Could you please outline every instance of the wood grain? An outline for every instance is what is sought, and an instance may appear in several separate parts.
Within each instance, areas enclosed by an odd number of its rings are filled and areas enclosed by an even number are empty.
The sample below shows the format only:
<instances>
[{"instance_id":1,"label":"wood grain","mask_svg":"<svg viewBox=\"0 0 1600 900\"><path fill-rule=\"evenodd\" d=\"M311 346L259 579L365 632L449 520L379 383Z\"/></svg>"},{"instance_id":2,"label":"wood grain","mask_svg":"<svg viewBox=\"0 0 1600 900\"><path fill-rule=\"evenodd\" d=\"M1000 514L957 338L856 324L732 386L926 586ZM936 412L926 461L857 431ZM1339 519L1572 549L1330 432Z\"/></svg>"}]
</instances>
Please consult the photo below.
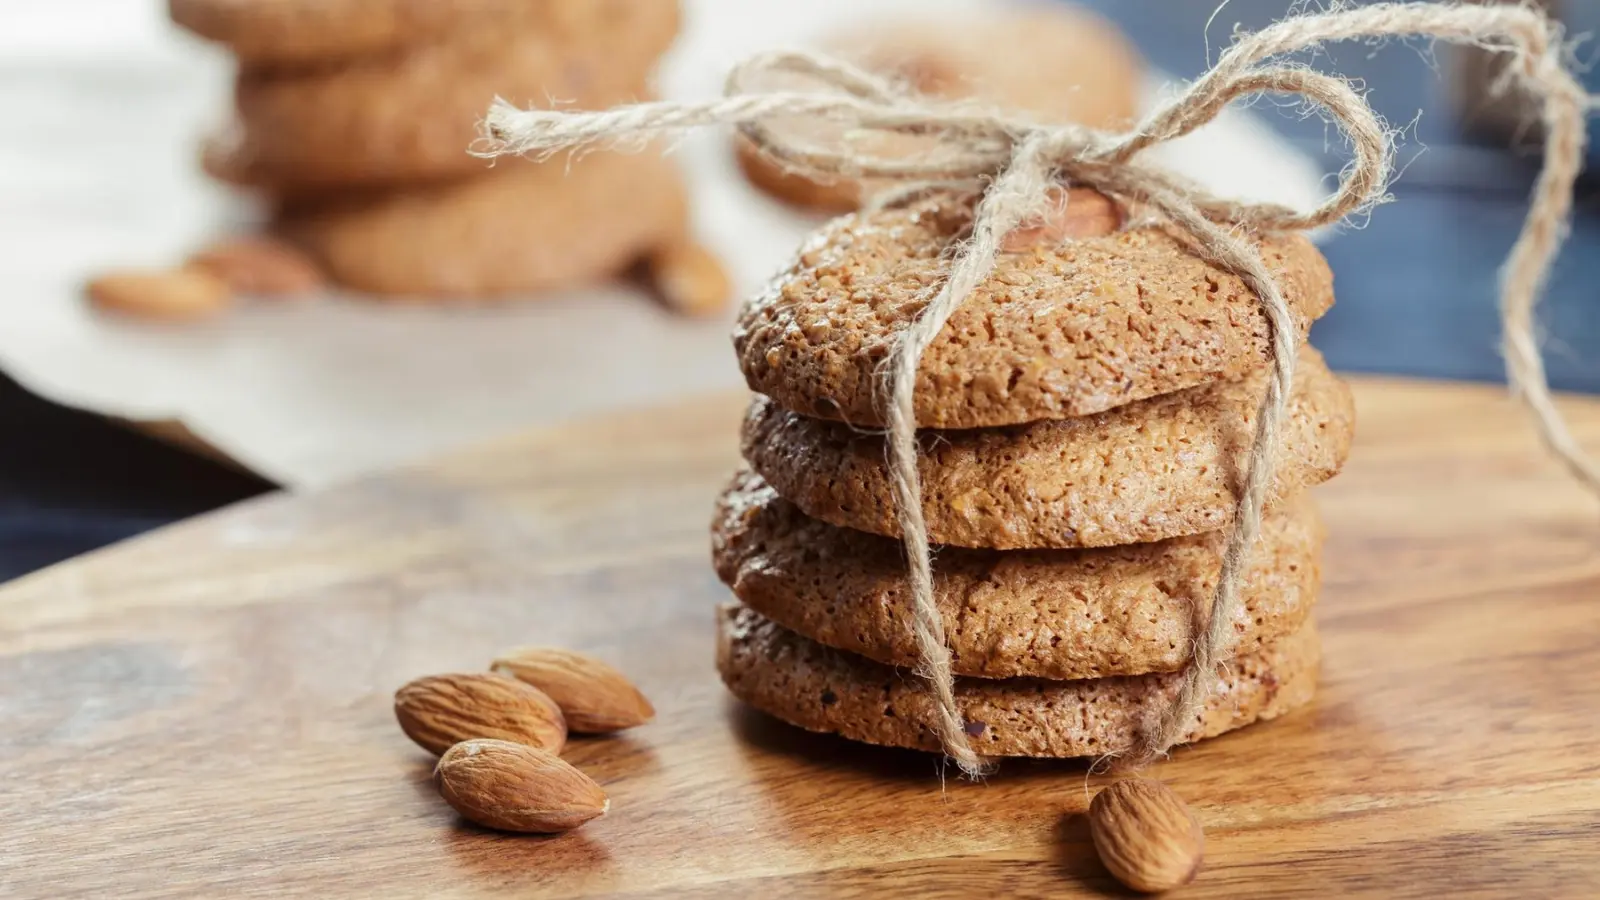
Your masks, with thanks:
<instances>
[{"instance_id":1,"label":"wood grain","mask_svg":"<svg viewBox=\"0 0 1600 900\"><path fill-rule=\"evenodd\" d=\"M706 528L713 494L735 462L735 428L743 398L727 396L515 438L429 465L315 494L266 498L171 528L10 584L0 594L0 896L567 897L1094 895L1114 889L1094 859L1082 815L1097 778L1072 763L1011 763L984 785L943 780L934 758L804 734L742 709L726 697L712 669L711 608L726 595L709 570ZM1322 692L1312 709L1177 753L1160 771L1208 826L1208 869L1185 896L1586 896L1600 883L1600 527L1594 503L1545 460L1517 410L1493 388L1361 381L1359 444L1346 474L1320 491L1332 533L1320 616L1327 648ZM608 787L613 812L572 834L545 839L491 834L462 824L429 786L430 759L400 734L389 711L393 688L421 673L481 669L505 645L537 642L589 650L630 672L658 706L657 722L621 739L578 739L568 757ZM1579 436L1600 447L1600 403L1569 402Z\"/></svg>"}]
</instances>

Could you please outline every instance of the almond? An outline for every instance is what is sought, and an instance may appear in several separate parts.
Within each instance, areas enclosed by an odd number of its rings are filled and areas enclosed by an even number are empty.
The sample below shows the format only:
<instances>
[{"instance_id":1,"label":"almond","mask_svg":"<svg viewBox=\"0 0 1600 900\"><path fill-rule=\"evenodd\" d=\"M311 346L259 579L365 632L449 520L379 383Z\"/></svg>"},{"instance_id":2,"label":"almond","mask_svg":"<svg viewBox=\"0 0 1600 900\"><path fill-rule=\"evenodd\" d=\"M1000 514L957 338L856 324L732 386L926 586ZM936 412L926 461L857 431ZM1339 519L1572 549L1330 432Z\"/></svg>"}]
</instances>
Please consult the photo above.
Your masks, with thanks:
<instances>
[{"instance_id":1,"label":"almond","mask_svg":"<svg viewBox=\"0 0 1600 900\"><path fill-rule=\"evenodd\" d=\"M1129 888L1150 893L1166 891L1192 881L1202 866L1204 845L1203 830L1180 797L1159 781L1144 779L1124 779L1101 791L1092 801L1089 814L1091 834L1098 855L1111 874Z\"/></svg>"},{"instance_id":2,"label":"almond","mask_svg":"<svg viewBox=\"0 0 1600 900\"><path fill-rule=\"evenodd\" d=\"M602 788L586 775L553 754L532 746L504 741L484 739L461 742L449 748L439 760L434 773L438 790L447 803L468 820L486 827L512 832L553 833L570 830L609 811L609 800Z\"/></svg>"},{"instance_id":3,"label":"almond","mask_svg":"<svg viewBox=\"0 0 1600 900\"><path fill-rule=\"evenodd\" d=\"M557 754L565 744L567 726L558 705L539 689L503 675L474 673L428 676L411 681L396 692L394 703L395 714L404 733L425 749L438 755L459 742L477 738L489 738L530 745Z\"/></svg>"},{"instance_id":4,"label":"almond","mask_svg":"<svg viewBox=\"0 0 1600 900\"><path fill-rule=\"evenodd\" d=\"M87 298L96 308L132 316L173 320L188 320L206 317L222 311L229 305L231 294L227 284L210 273L189 269L143 271L125 270L105 273L91 280L86 287Z\"/></svg>"},{"instance_id":5,"label":"almond","mask_svg":"<svg viewBox=\"0 0 1600 900\"><path fill-rule=\"evenodd\" d=\"M719 260L706 248L694 243L677 243L658 249L648 260L649 274L657 292L668 307L676 312L691 316L713 316L726 307L732 292L729 279Z\"/></svg>"},{"instance_id":6,"label":"almond","mask_svg":"<svg viewBox=\"0 0 1600 900\"><path fill-rule=\"evenodd\" d=\"M583 733L607 733L640 725L651 720L656 714L650 702L624 675L603 662L576 652L553 648L525 647L507 651L490 664L493 671L518 679L543 691L559 706L571 731Z\"/></svg>"},{"instance_id":7,"label":"almond","mask_svg":"<svg viewBox=\"0 0 1600 900\"><path fill-rule=\"evenodd\" d=\"M935 52L925 52L912 55L902 60L885 62L888 69L920 93L932 96L950 96L969 88L961 63L948 55Z\"/></svg>"},{"instance_id":8,"label":"almond","mask_svg":"<svg viewBox=\"0 0 1600 900\"><path fill-rule=\"evenodd\" d=\"M320 268L305 254L290 244L272 238L247 236L227 239L206 247L192 255L187 262L188 267L206 271L223 280L236 292L269 296L296 296L314 292L325 284L326 280Z\"/></svg>"},{"instance_id":9,"label":"almond","mask_svg":"<svg viewBox=\"0 0 1600 900\"><path fill-rule=\"evenodd\" d=\"M1109 235L1120 229L1123 219L1120 207L1107 196L1089 188L1052 188L1050 203L1044 216L1023 223L1006 235L1002 242L1002 252L1016 252L1035 246L1052 246L1068 240Z\"/></svg>"}]
</instances>

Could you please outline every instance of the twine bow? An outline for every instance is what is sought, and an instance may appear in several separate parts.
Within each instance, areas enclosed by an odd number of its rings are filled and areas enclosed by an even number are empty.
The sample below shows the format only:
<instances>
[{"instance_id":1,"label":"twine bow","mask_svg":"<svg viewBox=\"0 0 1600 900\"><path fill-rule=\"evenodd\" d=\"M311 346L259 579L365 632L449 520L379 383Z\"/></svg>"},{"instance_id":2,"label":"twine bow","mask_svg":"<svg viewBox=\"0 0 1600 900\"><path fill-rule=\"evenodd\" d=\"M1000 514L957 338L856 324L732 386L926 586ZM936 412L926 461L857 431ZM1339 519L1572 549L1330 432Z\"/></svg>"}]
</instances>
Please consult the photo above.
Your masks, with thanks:
<instances>
[{"instance_id":1,"label":"twine bow","mask_svg":"<svg viewBox=\"0 0 1600 900\"><path fill-rule=\"evenodd\" d=\"M946 752L968 775L980 775L987 764L971 747L955 697L943 620L935 605L930 556L917 463L913 393L919 360L955 310L992 271L1004 235L1060 198L1050 190L1057 183L1085 186L1152 211L1192 236L1197 254L1241 278L1259 298L1271 329L1271 372L1261 406L1209 616L1173 700L1145 728L1127 761L1137 766L1156 759L1187 735L1202 711L1217 668L1231 653L1240 578L1259 530L1262 506L1273 480L1278 436L1298 357L1292 314L1251 237L1255 232L1311 230L1381 202L1390 177L1391 139L1382 122L1348 81L1289 64L1266 65L1273 58L1331 41L1418 36L1483 47L1512 56L1508 75L1541 99L1546 146L1528 215L1503 271L1501 301L1507 374L1513 389L1529 408L1545 444L1583 484L1600 493L1600 470L1578 446L1552 402L1532 319L1536 298L1565 233L1583 148L1587 95L1563 64L1560 27L1530 7L1393 3L1295 17L1238 38L1209 71L1126 133L1107 133L1072 125L1046 124L988 108L918 96L881 77L821 56L792 52L757 55L731 72L723 99L697 103L655 102L596 112L520 111L500 101L489 111L482 155L551 154L560 149L594 144L643 146L652 138L714 124L734 124L761 150L791 168L814 176L881 179L908 185L953 185L980 190L970 238L953 256L945 282L899 338L886 369L890 480L907 557L922 668L937 702L933 728ZM1308 212L1220 199L1136 159L1142 150L1203 127L1235 98L1261 93L1292 94L1322 110L1350 140L1354 156L1329 198ZM931 139L927 152L911 158L880 155L850 137L875 133L922 135ZM809 117L845 125L847 137L831 145L816 144L773 123ZM762 92L757 83L773 73L815 82L817 90Z\"/></svg>"}]
</instances>

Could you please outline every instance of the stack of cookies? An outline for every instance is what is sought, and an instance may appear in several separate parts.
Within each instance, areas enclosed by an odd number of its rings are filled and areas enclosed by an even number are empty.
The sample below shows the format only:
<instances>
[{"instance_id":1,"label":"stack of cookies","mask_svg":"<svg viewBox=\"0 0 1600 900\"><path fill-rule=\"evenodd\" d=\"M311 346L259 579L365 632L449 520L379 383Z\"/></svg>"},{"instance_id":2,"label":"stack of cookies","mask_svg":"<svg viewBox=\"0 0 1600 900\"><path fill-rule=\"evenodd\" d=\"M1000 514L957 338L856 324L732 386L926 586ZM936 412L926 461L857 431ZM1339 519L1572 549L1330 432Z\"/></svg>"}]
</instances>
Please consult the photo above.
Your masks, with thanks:
<instances>
[{"instance_id":1,"label":"stack of cookies","mask_svg":"<svg viewBox=\"0 0 1600 900\"><path fill-rule=\"evenodd\" d=\"M1000 3L962 15L880 17L823 39L825 53L907 83L921 93L948 99L969 99L1010 109L1050 122L1073 122L1109 131L1130 126L1141 103L1142 64L1136 51L1116 27L1092 12L1061 2L1045 3ZM833 211L853 210L876 186L844 177L823 181L762 155L749 140L740 137L736 146L736 155L749 181L774 196L798 206ZM873 133L852 136L845 127L811 119L781 123L773 127L824 145L850 140L879 156L910 158L938 150L936 140L926 135ZM808 87L800 84L767 87Z\"/></svg>"},{"instance_id":2,"label":"stack of cookies","mask_svg":"<svg viewBox=\"0 0 1600 900\"><path fill-rule=\"evenodd\" d=\"M1074 190L1064 218L1012 233L993 273L961 306L922 359L914 392L924 510L934 552L935 595L957 676L956 697L975 751L992 756L1081 757L1125 751L1148 714L1166 708L1209 612L1267 373L1269 328L1256 296L1236 277L1202 260L1178 231L1155 221L1127 224L1122 210L1097 193ZM815 234L788 269L741 311L734 344L755 398L743 425L744 469L722 494L713 528L715 569L741 602L721 611L718 665L726 685L745 702L800 727L876 744L938 750L932 697L920 676L904 550L899 540L882 431L883 364L904 326L920 312L971 222L971 198L935 194L838 218ZM1354 428L1352 396L1311 347L1304 347L1281 442L1276 480L1233 623L1237 648L1185 738L1197 740L1282 714L1311 699L1320 648L1311 613L1319 587L1323 531L1307 489L1338 473ZM1333 302L1330 271L1317 250L1298 234L1260 237L1262 255L1283 289L1301 339Z\"/></svg>"},{"instance_id":3,"label":"stack of cookies","mask_svg":"<svg viewBox=\"0 0 1600 900\"><path fill-rule=\"evenodd\" d=\"M511 161L494 168L467 153L486 109L495 99L595 109L646 98L654 65L679 31L679 7L674 0L169 0L175 22L230 49L239 60L233 123L203 147L203 166L216 178L262 192L273 201L277 229L315 257L335 280L351 288L385 295L478 296L546 291L609 277L640 260L652 260L672 278L705 262L688 242L685 189L675 168L655 154L591 154L577 162L564 157L541 163Z\"/></svg>"}]
</instances>

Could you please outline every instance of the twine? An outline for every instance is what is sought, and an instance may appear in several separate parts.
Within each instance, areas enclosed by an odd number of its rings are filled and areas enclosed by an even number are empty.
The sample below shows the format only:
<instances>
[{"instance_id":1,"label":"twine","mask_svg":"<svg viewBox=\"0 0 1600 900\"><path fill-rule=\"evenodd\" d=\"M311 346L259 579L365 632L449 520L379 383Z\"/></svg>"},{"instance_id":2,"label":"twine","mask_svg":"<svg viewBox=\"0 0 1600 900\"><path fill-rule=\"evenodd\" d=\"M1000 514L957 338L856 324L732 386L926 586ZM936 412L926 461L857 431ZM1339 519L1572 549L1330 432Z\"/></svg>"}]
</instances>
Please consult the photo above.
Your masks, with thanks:
<instances>
[{"instance_id":1,"label":"twine","mask_svg":"<svg viewBox=\"0 0 1600 900\"><path fill-rule=\"evenodd\" d=\"M953 255L946 280L896 342L886 372L890 481L907 556L921 669L937 701L933 730L947 755L972 777L984 772L987 762L972 748L956 703L943 621L934 603L929 547L918 470L913 392L920 359L955 310L991 272L1005 234L1060 198L1049 189L1060 183L1087 187L1154 212L1191 236L1199 256L1239 277L1258 296L1271 330L1271 375L1261 404L1210 613L1173 700L1146 722L1125 763L1140 766L1164 755L1199 720L1218 668L1231 654L1240 579L1257 535L1298 355L1292 316L1252 237L1262 231L1302 231L1335 222L1381 202L1390 177L1391 139L1382 123L1348 81L1289 64L1264 65L1275 57L1334 41L1416 36L1466 44L1512 55L1509 76L1542 102L1545 154L1527 217L1502 273L1501 309L1508 380L1530 411L1546 446L1588 487L1600 493L1600 469L1580 450L1552 401L1533 324L1533 306L1565 233L1584 142L1585 93L1563 64L1561 32L1541 11L1523 6L1466 6L1443 3L1388 4L1297 16L1237 39L1209 71L1126 133L1107 133L1072 125L1045 124L996 110L922 97L854 66L805 52L757 55L730 73L725 98L706 102L654 102L596 112L520 111L500 101L488 113L480 155L529 154L540 156L583 145L644 146L650 139L708 125L732 123L769 156L812 177L883 179L908 185L946 185L980 189L971 236ZM1198 129L1236 98L1262 93L1289 93L1322 110L1349 139L1354 155L1331 196L1309 212L1217 198L1135 159L1142 150ZM852 144L851 136L875 131L933 137L927 153L896 159ZM813 144L792 129L779 133L769 123L812 116L847 126L847 137L832 145ZM760 92L754 84L771 73L801 76L819 85L816 91Z\"/></svg>"}]
</instances>

